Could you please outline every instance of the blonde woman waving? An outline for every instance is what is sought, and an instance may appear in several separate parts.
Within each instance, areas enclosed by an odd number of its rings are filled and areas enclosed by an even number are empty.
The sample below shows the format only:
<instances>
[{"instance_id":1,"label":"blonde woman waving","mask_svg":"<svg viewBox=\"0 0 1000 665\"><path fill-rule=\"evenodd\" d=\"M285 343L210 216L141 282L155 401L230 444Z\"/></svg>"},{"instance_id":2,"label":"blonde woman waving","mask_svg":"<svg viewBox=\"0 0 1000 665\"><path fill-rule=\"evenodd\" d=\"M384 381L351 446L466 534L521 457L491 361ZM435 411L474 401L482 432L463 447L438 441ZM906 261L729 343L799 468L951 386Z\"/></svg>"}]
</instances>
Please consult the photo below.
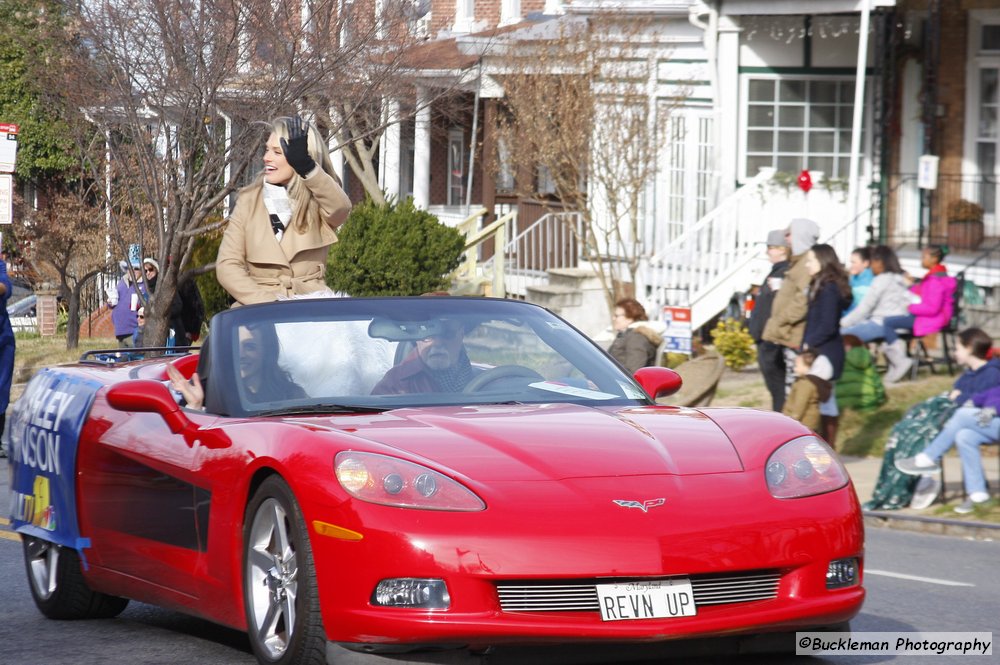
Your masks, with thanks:
<instances>
[{"instance_id":1,"label":"blonde woman waving","mask_svg":"<svg viewBox=\"0 0 1000 665\"><path fill-rule=\"evenodd\" d=\"M325 266L329 248L337 239L335 229L346 220L351 207L350 201L339 184L323 139L318 130L297 117L274 120L266 145L263 175L253 184L241 190L234 210L229 219L218 254L216 268L218 281L239 304L248 304L272 301L280 297L325 290Z\"/></svg>"}]
</instances>

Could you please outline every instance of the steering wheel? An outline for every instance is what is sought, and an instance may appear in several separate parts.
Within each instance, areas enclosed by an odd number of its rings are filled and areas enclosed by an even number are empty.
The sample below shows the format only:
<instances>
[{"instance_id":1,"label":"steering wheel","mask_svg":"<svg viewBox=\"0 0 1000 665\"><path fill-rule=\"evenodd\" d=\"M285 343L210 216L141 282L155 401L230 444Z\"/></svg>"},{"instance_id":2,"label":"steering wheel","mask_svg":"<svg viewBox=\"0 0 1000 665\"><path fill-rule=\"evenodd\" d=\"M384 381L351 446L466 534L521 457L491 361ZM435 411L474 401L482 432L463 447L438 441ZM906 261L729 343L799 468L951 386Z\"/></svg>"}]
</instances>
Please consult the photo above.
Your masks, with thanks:
<instances>
[{"instance_id":1,"label":"steering wheel","mask_svg":"<svg viewBox=\"0 0 1000 665\"><path fill-rule=\"evenodd\" d=\"M545 380L543 376L530 368L518 365L501 365L481 372L467 384L463 390L463 393L474 393L480 391L486 386L496 381L508 378L519 378L543 381Z\"/></svg>"}]
</instances>

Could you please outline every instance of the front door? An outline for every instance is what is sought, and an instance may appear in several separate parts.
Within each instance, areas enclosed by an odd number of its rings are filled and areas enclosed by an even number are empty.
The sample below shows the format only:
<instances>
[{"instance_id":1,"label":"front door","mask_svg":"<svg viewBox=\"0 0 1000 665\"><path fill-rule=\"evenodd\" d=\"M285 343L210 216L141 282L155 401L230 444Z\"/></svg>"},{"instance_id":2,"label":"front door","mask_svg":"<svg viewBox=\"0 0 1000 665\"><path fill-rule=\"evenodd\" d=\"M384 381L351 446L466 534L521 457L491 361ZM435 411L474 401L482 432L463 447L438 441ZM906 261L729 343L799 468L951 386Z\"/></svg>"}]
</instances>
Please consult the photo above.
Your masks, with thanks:
<instances>
[{"instance_id":1,"label":"front door","mask_svg":"<svg viewBox=\"0 0 1000 665\"><path fill-rule=\"evenodd\" d=\"M659 141L660 147L658 170L655 186L655 222L646 226L645 241L650 253L654 253L676 238L702 217L714 206L717 189L717 175L713 145L713 119L709 109L673 109L665 123L661 123L665 136Z\"/></svg>"}]
</instances>

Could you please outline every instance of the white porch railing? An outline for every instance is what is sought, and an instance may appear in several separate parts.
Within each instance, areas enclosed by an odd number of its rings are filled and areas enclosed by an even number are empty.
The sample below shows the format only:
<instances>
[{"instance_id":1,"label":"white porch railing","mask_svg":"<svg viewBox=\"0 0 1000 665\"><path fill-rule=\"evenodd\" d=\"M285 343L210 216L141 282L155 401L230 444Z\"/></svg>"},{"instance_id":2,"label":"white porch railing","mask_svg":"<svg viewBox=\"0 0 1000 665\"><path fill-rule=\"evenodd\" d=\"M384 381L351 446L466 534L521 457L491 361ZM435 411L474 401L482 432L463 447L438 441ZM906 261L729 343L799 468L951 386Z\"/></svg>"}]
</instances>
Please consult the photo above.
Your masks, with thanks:
<instances>
[{"instance_id":1,"label":"white porch railing","mask_svg":"<svg viewBox=\"0 0 1000 665\"><path fill-rule=\"evenodd\" d=\"M687 306L692 308L692 326L695 330L724 308L735 291L733 281L739 282L739 288L745 288L752 265L762 257L761 244L766 235L763 229L774 225L774 221L762 219L758 186L773 177L773 169L762 169L759 173L702 218L652 256L646 264L645 281L653 309L651 315L667 305Z\"/></svg>"},{"instance_id":2,"label":"white porch railing","mask_svg":"<svg viewBox=\"0 0 1000 665\"><path fill-rule=\"evenodd\" d=\"M580 252L577 238L581 237L583 220L580 212L548 212L509 241L505 247L505 286L508 294L523 297L527 294L527 287L548 282L548 269L577 267Z\"/></svg>"}]
</instances>

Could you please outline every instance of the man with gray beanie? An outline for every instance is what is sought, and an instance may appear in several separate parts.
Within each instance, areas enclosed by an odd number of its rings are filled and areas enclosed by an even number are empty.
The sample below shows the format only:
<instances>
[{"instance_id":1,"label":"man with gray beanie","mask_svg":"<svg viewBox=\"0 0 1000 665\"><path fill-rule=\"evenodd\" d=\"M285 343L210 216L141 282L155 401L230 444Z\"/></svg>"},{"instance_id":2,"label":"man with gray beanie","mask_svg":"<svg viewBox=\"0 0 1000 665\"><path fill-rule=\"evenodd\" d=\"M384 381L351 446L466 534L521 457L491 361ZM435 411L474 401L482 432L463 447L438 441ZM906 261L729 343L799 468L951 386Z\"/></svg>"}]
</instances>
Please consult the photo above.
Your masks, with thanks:
<instances>
[{"instance_id":1,"label":"man with gray beanie","mask_svg":"<svg viewBox=\"0 0 1000 665\"><path fill-rule=\"evenodd\" d=\"M748 323L749 332L757 345L758 365L772 399L772 409L780 413L784 407L786 370L784 356L784 347L762 339L765 326L772 313L773 300L782 283L789 265L789 248L786 242L784 228L767 233L767 255L772 265L770 272L760 285Z\"/></svg>"},{"instance_id":2,"label":"man with gray beanie","mask_svg":"<svg viewBox=\"0 0 1000 665\"><path fill-rule=\"evenodd\" d=\"M794 373L789 371L794 365L794 359L801 347L803 338L808 307L808 291L811 278L805 266L805 255L817 241L819 236L819 226L815 221L803 218L792 219L786 233L791 249L790 264L780 288L774 298L771 315L764 329L763 340L785 347L786 377L786 386L794 380Z\"/></svg>"}]
</instances>

